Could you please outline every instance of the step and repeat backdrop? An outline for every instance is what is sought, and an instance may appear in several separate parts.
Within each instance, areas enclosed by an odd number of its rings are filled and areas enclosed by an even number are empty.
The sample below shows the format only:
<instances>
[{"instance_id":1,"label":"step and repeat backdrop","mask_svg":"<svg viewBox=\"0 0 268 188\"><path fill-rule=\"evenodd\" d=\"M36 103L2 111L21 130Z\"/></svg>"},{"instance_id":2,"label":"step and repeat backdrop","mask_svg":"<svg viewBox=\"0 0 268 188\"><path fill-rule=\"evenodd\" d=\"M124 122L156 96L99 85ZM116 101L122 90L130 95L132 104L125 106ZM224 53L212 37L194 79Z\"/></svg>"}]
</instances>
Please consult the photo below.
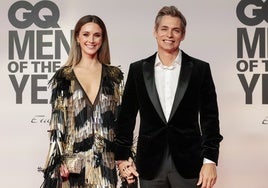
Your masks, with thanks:
<instances>
[{"instance_id":1,"label":"step and repeat backdrop","mask_svg":"<svg viewBox=\"0 0 268 188\"><path fill-rule=\"evenodd\" d=\"M43 180L42 173L37 172L37 168L44 165L49 143L47 130L49 126L51 108L49 103L50 95L50 89L47 84L54 72L65 63L70 46L70 39L73 27L79 18L88 14L95 14L103 19L107 27L111 51L112 64L120 65L126 77L128 72L128 66L132 62L150 55L156 51L156 42L153 36L154 18L161 7L167 5L174 5L183 12L188 22L186 37L181 46L186 53L204 60L210 63L217 91L220 111L221 133L225 137L221 145L216 188L238 188L242 187L267 188L268 166L268 45L268 17L267 11L268 1L262 0L245 0L221 1L207 0L200 1L190 0L186 1L180 0L111 0L78 0L64 1L60 0L46 1L35 0L21 1L6 1L0 1L0 18L1 22L0 37L0 143L0 167L1 187L12 187L35 188L40 187Z\"/></svg>"}]
</instances>

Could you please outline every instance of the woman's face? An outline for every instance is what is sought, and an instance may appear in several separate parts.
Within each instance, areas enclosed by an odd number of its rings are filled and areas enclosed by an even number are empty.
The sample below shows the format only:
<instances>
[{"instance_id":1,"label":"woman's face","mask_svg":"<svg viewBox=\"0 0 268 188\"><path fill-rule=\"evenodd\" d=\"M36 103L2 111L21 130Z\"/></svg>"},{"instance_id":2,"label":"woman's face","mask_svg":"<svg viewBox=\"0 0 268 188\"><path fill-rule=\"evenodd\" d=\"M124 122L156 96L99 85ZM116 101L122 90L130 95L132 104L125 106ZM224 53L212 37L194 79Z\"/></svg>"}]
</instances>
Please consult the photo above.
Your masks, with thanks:
<instances>
[{"instance_id":1,"label":"woman's face","mask_svg":"<svg viewBox=\"0 0 268 188\"><path fill-rule=\"evenodd\" d=\"M102 44L103 40L102 30L98 24L91 22L89 22L82 26L79 33L77 37L77 41L79 44L81 49L82 55L82 56L86 56L95 57L97 54Z\"/></svg>"}]
</instances>

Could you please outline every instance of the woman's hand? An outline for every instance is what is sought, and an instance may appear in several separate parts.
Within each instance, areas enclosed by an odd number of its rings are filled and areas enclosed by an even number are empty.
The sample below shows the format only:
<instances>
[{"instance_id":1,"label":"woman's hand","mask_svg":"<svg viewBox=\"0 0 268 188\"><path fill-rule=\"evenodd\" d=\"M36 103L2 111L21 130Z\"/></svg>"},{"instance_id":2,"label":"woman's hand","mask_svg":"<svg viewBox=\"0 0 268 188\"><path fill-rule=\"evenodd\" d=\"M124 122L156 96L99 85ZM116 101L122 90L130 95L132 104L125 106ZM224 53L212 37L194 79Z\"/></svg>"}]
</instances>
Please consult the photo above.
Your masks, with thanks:
<instances>
[{"instance_id":1,"label":"woman's hand","mask_svg":"<svg viewBox=\"0 0 268 188\"><path fill-rule=\"evenodd\" d=\"M60 175L64 181L68 179L69 175L69 172L67 167L66 164L61 164L59 171L60 169Z\"/></svg>"}]
</instances>

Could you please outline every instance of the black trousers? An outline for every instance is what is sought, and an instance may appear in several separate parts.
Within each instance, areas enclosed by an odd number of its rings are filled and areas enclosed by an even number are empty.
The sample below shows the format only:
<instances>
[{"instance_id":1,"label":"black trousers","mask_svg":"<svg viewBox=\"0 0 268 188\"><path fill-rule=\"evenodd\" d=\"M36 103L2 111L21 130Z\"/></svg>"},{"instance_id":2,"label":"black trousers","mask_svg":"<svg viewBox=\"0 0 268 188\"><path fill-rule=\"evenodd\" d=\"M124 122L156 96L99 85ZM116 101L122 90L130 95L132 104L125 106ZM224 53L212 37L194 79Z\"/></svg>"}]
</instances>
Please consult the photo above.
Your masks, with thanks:
<instances>
[{"instance_id":1,"label":"black trousers","mask_svg":"<svg viewBox=\"0 0 268 188\"><path fill-rule=\"evenodd\" d=\"M186 179L181 176L177 171L175 167L174 163L170 155L166 152L165 158L161 166L160 172L159 173L155 178L151 180L147 180L140 178L140 188L197 188L198 186L196 185L198 181L198 178L192 179Z\"/></svg>"}]
</instances>

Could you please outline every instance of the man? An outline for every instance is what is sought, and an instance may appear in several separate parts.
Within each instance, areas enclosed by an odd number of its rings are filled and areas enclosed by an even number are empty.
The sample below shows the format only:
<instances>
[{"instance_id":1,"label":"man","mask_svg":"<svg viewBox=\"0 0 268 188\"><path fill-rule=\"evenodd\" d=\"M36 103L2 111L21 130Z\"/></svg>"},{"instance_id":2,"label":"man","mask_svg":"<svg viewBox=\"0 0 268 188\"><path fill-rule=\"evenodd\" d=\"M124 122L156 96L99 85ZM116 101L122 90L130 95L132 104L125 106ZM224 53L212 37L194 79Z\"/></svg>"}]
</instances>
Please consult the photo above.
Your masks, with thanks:
<instances>
[{"instance_id":1,"label":"man","mask_svg":"<svg viewBox=\"0 0 268 188\"><path fill-rule=\"evenodd\" d=\"M154 35L157 41L158 47L158 52L147 58L131 64L129 70L124 92L121 109L118 119L118 126L116 130L116 145L115 152L116 158L121 175L130 183L135 182L135 176L139 176L141 188L191 188L195 187L210 188L215 184L217 175L216 168L219 152L219 144L222 139L219 128L218 109L215 89L210 69L209 64L195 58L191 57L182 51L179 47L185 36L186 26L186 19L176 7L171 6L169 7L164 7L159 11L155 21ZM135 162L137 167L137 172L135 165L127 159L131 156L131 150L136 117L138 110L140 114L140 125Z\"/></svg>"}]
</instances>

